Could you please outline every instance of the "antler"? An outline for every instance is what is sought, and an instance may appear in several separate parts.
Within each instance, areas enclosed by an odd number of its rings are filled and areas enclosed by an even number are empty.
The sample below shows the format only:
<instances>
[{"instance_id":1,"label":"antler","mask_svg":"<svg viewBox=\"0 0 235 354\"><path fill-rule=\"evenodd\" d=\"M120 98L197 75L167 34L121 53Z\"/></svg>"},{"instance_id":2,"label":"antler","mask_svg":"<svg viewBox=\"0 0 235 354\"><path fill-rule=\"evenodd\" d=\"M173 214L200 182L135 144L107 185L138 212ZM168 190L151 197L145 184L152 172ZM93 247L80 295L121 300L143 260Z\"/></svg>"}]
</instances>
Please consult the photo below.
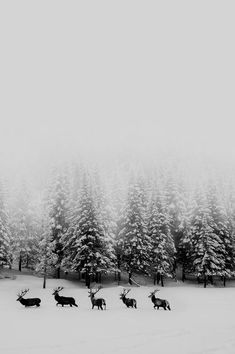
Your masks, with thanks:
<instances>
[{"instance_id":1,"label":"antler","mask_svg":"<svg viewBox=\"0 0 235 354\"><path fill-rule=\"evenodd\" d=\"M60 287L55 288L54 291L55 293L55 291L59 292L65 288L58 286Z\"/></svg>"},{"instance_id":2,"label":"antler","mask_svg":"<svg viewBox=\"0 0 235 354\"><path fill-rule=\"evenodd\" d=\"M132 290L130 289L123 288L123 295L126 295Z\"/></svg>"},{"instance_id":3,"label":"antler","mask_svg":"<svg viewBox=\"0 0 235 354\"><path fill-rule=\"evenodd\" d=\"M29 290L30 289L25 289L20 291L22 292L16 295L19 297L23 297Z\"/></svg>"},{"instance_id":4,"label":"antler","mask_svg":"<svg viewBox=\"0 0 235 354\"><path fill-rule=\"evenodd\" d=\"M100 286L97 287L99 288L93 288L89 290L89 293L92 293L94 295L102 288L101 284Z\"/></svg>"}]
</instances>

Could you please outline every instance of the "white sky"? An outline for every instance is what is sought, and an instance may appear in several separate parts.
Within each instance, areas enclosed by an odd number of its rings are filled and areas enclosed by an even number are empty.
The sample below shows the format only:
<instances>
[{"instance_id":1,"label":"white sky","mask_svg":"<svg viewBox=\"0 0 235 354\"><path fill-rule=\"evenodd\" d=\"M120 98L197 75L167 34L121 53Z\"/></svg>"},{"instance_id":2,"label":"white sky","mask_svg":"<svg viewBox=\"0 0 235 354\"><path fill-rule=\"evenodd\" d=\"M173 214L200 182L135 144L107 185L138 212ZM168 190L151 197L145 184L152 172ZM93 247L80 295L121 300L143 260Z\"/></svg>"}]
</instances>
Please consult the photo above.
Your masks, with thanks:
<instances>
[{"instance_id":1,"label":"white sky","mask_svg":"<svg viewBox=\"0 0 235 354\"><path fill-rule=\"evenodd\" d=\"M111 155L115 151L142 151L154 155L156 151L165 150L194 152L235 160L234 118L235 64L234 41L235 27L234 14L235 6L234 1L126 1L22 1L0 1L0 42L1 46L0 67L0 141L1 163L3 167L19 168L48 159L80 153Z\"/></svg>"}]
</instances>

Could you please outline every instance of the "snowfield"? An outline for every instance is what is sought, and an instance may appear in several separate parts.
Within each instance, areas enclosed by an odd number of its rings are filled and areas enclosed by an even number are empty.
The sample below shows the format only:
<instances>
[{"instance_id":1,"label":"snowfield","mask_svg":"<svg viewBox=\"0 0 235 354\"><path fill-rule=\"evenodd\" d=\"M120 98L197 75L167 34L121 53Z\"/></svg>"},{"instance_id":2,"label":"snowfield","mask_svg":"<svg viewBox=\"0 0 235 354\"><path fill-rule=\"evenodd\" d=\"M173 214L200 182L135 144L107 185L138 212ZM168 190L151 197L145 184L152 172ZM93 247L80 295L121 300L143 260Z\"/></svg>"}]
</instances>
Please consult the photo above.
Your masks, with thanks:
<instances>
[{"instance_id":1,"label":"snowfield","mask_svg":"<svg viewBox=\"0 0 235 354\"><path fill-rule=\"evenodd\" d=\"M31 276L17 276L16 280L6 279L0 279L0 304L1 322L0 331L1 335L0 348L0 354L74 354L82 353L123 354L178 353L182 354L199 353L235 353L235 288L209 288L178 286L161 288L158 296L166 299L171 303L172 311L154 310L153 305L148 297L150 291L154 287L134 287L128 296L137 298L137 309L127 309L119 298L122 287L103 288L98 294L107 300L107 311L92 310L87 289L71 281L50 279L47 284L47 289L42 290L42 279ZM51 294L55 286L64 286L65 288L61 294L75 297L79 308L61 307L56 305L54 298ZM42 301L40 308L24 308L16 299L16 293L26 287L30 288L30 292L25 297L40 297Z\"/></svg>"}]
</instances>

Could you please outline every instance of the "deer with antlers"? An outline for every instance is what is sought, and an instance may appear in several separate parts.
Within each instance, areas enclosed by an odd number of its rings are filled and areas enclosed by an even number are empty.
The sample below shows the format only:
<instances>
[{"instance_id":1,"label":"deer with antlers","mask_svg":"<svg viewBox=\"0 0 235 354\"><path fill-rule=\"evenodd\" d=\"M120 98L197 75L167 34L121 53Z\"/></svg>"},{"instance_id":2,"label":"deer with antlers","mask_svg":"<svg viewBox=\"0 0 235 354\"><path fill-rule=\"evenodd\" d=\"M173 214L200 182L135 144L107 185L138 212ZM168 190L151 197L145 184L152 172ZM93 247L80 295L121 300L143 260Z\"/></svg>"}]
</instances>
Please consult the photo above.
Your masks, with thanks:
<instances>
[{"instance_id":1,"label":"deer with antlers","mask_svg":"<svg viewBox=\"0 0 235 354\"><path fill-rule=\"evenodd\" d=\"M21 293L17 294L18 297L16 301L19 301L23 306L28 307L35 306L39 307L41 302L41 299L37 298L31 298L25 299L23 298L25 294L30 290L28 289L24 289L26 290L22 290Z\"/></svg>"},{"instance_id":2,"label":"deer with antlers","mask_svg":"<svg viewBox=\"0 0 235 354\"><path fill-rule=\"evenodd\" d=\"M133 308L137 308L137 303L135 299L131 298L127 298L126 296L130 291L132 289L123 289L123 291L120 295L120 298L127 307L129 308L129 307Z\"/></svg>"},{"instance_id":3,"label":"deer with antlers","mask_svg":"<svg viewBox=\"0 0 235 354\"><path fill-rule=\"evenodd\" d=\"M90 289L88 292L88 297L90 297L92 305L92 309L94 309L95 306L99 307L97 308L103 310L103 305L106 311L106 301L102 298L95 298L95 294L103 287L100 286L96 289Z\"/></svg>"},{"instance_id":4,"label":"deer with antlers","mask_svg":"<svg viewBox=\"0 0 235 354\"><path fill-rule=\"evenodd\" d=\"M171 310L170 305L168 301L164 299L156 298L155 293L160 290L158 289L157 289L150 293L151 294L147 297L151 298L151 302L152 301L154 305L154 309L156 309L156 306L158 310L161 307L165 309L163 310Z\"/></svg>"},{"instance_id":5,"label":"deer with antlers","mask_svg":"<svg viewBox=\"0 0 235 354\"><path fill-rule=\"evenodd\" d=\"M76 303L74 298L72 297L67 297L61 296L60 297L59 292L65 288L61 287L58 287L53 291L52 295L54 295L54 297L57 303L56 302L56 306L60 304L63 308L65 304L66 305L70 305L71 308L73 306L78 307L78 305Z\"/></svg>"}]
</instances>

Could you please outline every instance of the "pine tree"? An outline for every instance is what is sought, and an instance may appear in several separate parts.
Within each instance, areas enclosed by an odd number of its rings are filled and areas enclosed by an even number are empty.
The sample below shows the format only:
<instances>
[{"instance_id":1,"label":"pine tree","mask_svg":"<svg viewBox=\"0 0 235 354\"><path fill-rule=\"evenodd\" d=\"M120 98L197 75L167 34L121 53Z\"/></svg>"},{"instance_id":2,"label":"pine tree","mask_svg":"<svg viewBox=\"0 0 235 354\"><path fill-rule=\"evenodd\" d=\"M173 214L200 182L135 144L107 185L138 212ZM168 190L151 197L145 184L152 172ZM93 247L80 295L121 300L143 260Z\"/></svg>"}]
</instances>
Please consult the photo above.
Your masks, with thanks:
<instances>
[{"instance_id":1,"label":"pine tree","mask_svg":"<svg viewBox=\"0 0 235 354\"><path fill-rule=\"evenodd\" d=\"M112 260L113 268L114 264L117 271L117 261L115 252L116 240L115 235L116 237L116 228L117 228L115 211L107 194L107 189L106 191L104 185L101 181L100 175L99 177L97 174L93 184L95 208L96 208L96 213L100 227L102 228L104 235L104 239L106 243L110 260Z\"/></svg>"},{"instance_id":2,"label":"pine tree","mask_svg":"<svg viewBox=\"0 0 235 354\"><path fill-rule=\"evenodd\" d=\"M191 256L192 261L193 269L196 274L198 278L202 277L204 281L204 287L206 287L208 280L215 275L223 276L223 270L225 267L225 260L224 256L225 252L225 248L220 236L216 234L211 226L213 223L208 202L206 196L202 193L197 193L196 200L196 205L194 210L194 214L192 220L191 228L192 240L192 247L193 245Z\"/></svg>"},{"instance_id":3,"label":"pine tree","mask_svg":"<svg viewBox=\"0 0 235 354\"><path fill-rule=\"evenodd\" d=\"M177 229L178 233L178 237L177 254L176 253L177 260L177 264L181 264L182 268L182 281L184 282L186 279L186 272L190 273L191 271L192 273L192 267L191 258L190 256L192 248L191 231L191 219L190 219L192 207L192 202L190 198L188 198L187 202L185 199L181 201L181 215L180 217L181 221Z\"/></svg>"},{"instance_id":4,"label":"pine tree","mask_svg":"<svg viewBox=\"0 0 235 354\"><path fill-rule=\"evenodd\" d=\"M119 224L118 240L117 240L123 268L129 273L129 283L132 284L132 273L135 271L140 271L146 274L148 273L149 265L150 243L150 239L147 234L146 220L145 197L141 185L137 182L130 185L127 198L126 205L123 211Z\"/></svg>"},{"instance_id":5,"label":"pine tree","mask_svg":"<svg viewBox=\"0 0 235 354\"><path fill-rule=\"evenodd\" d=\"M154 276L154 284L157 278L157 282L161 281L162 286L165 286L163 281L164 277L172 277L174 269L175 253L175 248L174 243L171 232L169 215L167 213L167 208L164 202L163 196L158 195L157 198L154 198L151 204L148 225L148 234L151 239L151 271Z\"/></svg>"},{"instance_id":6,"label":"pine tree","mask_svg":"<svg viewBox=\"0 0 235 354\"><path fill-rule=\"evenodd\" d=\"M0 264L7 264L11 266L12 259L11 250L11 235L8 222L8 217L5 205L5 201L3 189L2 185L0 183Z\"/></svg>"},{"instance_id":7,"label":"pine tree","mask_svg":"<svg viewBox=\"0 0 235 354\"><path fill-rule=\"evenodd\" d=\"M39 246L38 259L36 269L37 272L43 274L43 288L46 288L46 284L47 276L52 273L56 266L57 262L57 256L55 252L54 253L55 246L52 239L52 235L51 231L52 229L52 225L50 225L51 221L48 211L47 212L46 208L42 214L41 223L41 227L40 232L41 236L39 242Z\"/></svg>"},{"instance_id":8,"label":"pine tree","mask_svg":"<svg viewBox=\"0 0 235 354\"><path fill-rule=\"evenodd\" d=\"M63 173L56 173L54 177L49 195L49 202L48 200L49 208L49 215L51 220L50 224L51 230L50 229L51 237L51 241L54 246L54 252L57 258L56 268L57 270L57 278L60 278L61 265L63 258L63 246L62 239L67 229L68 225L67 218L68 210L68 206L69 188L67 176Z\"/></svg>"},{"instance_id":9,"label":"pine tree","mask_svg":"<svg viewBox=\"0 0 235 354\"><path fill-rule=\"evenodd\" d=\"M65 258L62 265L67 269L80 272L85 274L86 286L90 286L91 279L94 279L98 282L100 282L101 273L113 270L114 265L113 262L113 255L110 251L110 247L105 237L105 231L100 222L98 213L96 209L92 194L92 189L85 176L83 186L79 194L79 198L77 206L72 213L70 220L70 225L66 234L63 239L65 244Z\"/></svg>"},{"instance_id":10,"label":"pine tree","mask_svg":"<svg viewBox=\"0 0 235 354\"><path fill-rule=\"evenodd\" d=\"M34 268L37 260L38 248L38 225L37 214L38 212L37 207L37 203L33 202L26 184L24 182L20 188L17 192L13 201L12 202L13 205L11 209L10 224L13 242L12 243L12 247L14 255L14 258L18 260L19 269L21 272L22 266L29 268Z\"/></svg>"},{"instance_id":11,"label":"pine tree","mask_svg":"<svg viewBox=\"0 0 235 354\"><path fill-rule=\"evenodd\" d=\"M223 244L224 248L221 249L221 255L224 260L224 268L221 267L220 275L223 277L224 286L225 286L227 278L231 278L234 273L235 264L234 257L234 246L233 231L231 223L229 221L228 215L223 201L219 194L218 190L215 185L211 184L208 188L208 200L210 209L210 213L211 219L210 226L215 234L220 238Z\"/></svg>"}]
</instances>

